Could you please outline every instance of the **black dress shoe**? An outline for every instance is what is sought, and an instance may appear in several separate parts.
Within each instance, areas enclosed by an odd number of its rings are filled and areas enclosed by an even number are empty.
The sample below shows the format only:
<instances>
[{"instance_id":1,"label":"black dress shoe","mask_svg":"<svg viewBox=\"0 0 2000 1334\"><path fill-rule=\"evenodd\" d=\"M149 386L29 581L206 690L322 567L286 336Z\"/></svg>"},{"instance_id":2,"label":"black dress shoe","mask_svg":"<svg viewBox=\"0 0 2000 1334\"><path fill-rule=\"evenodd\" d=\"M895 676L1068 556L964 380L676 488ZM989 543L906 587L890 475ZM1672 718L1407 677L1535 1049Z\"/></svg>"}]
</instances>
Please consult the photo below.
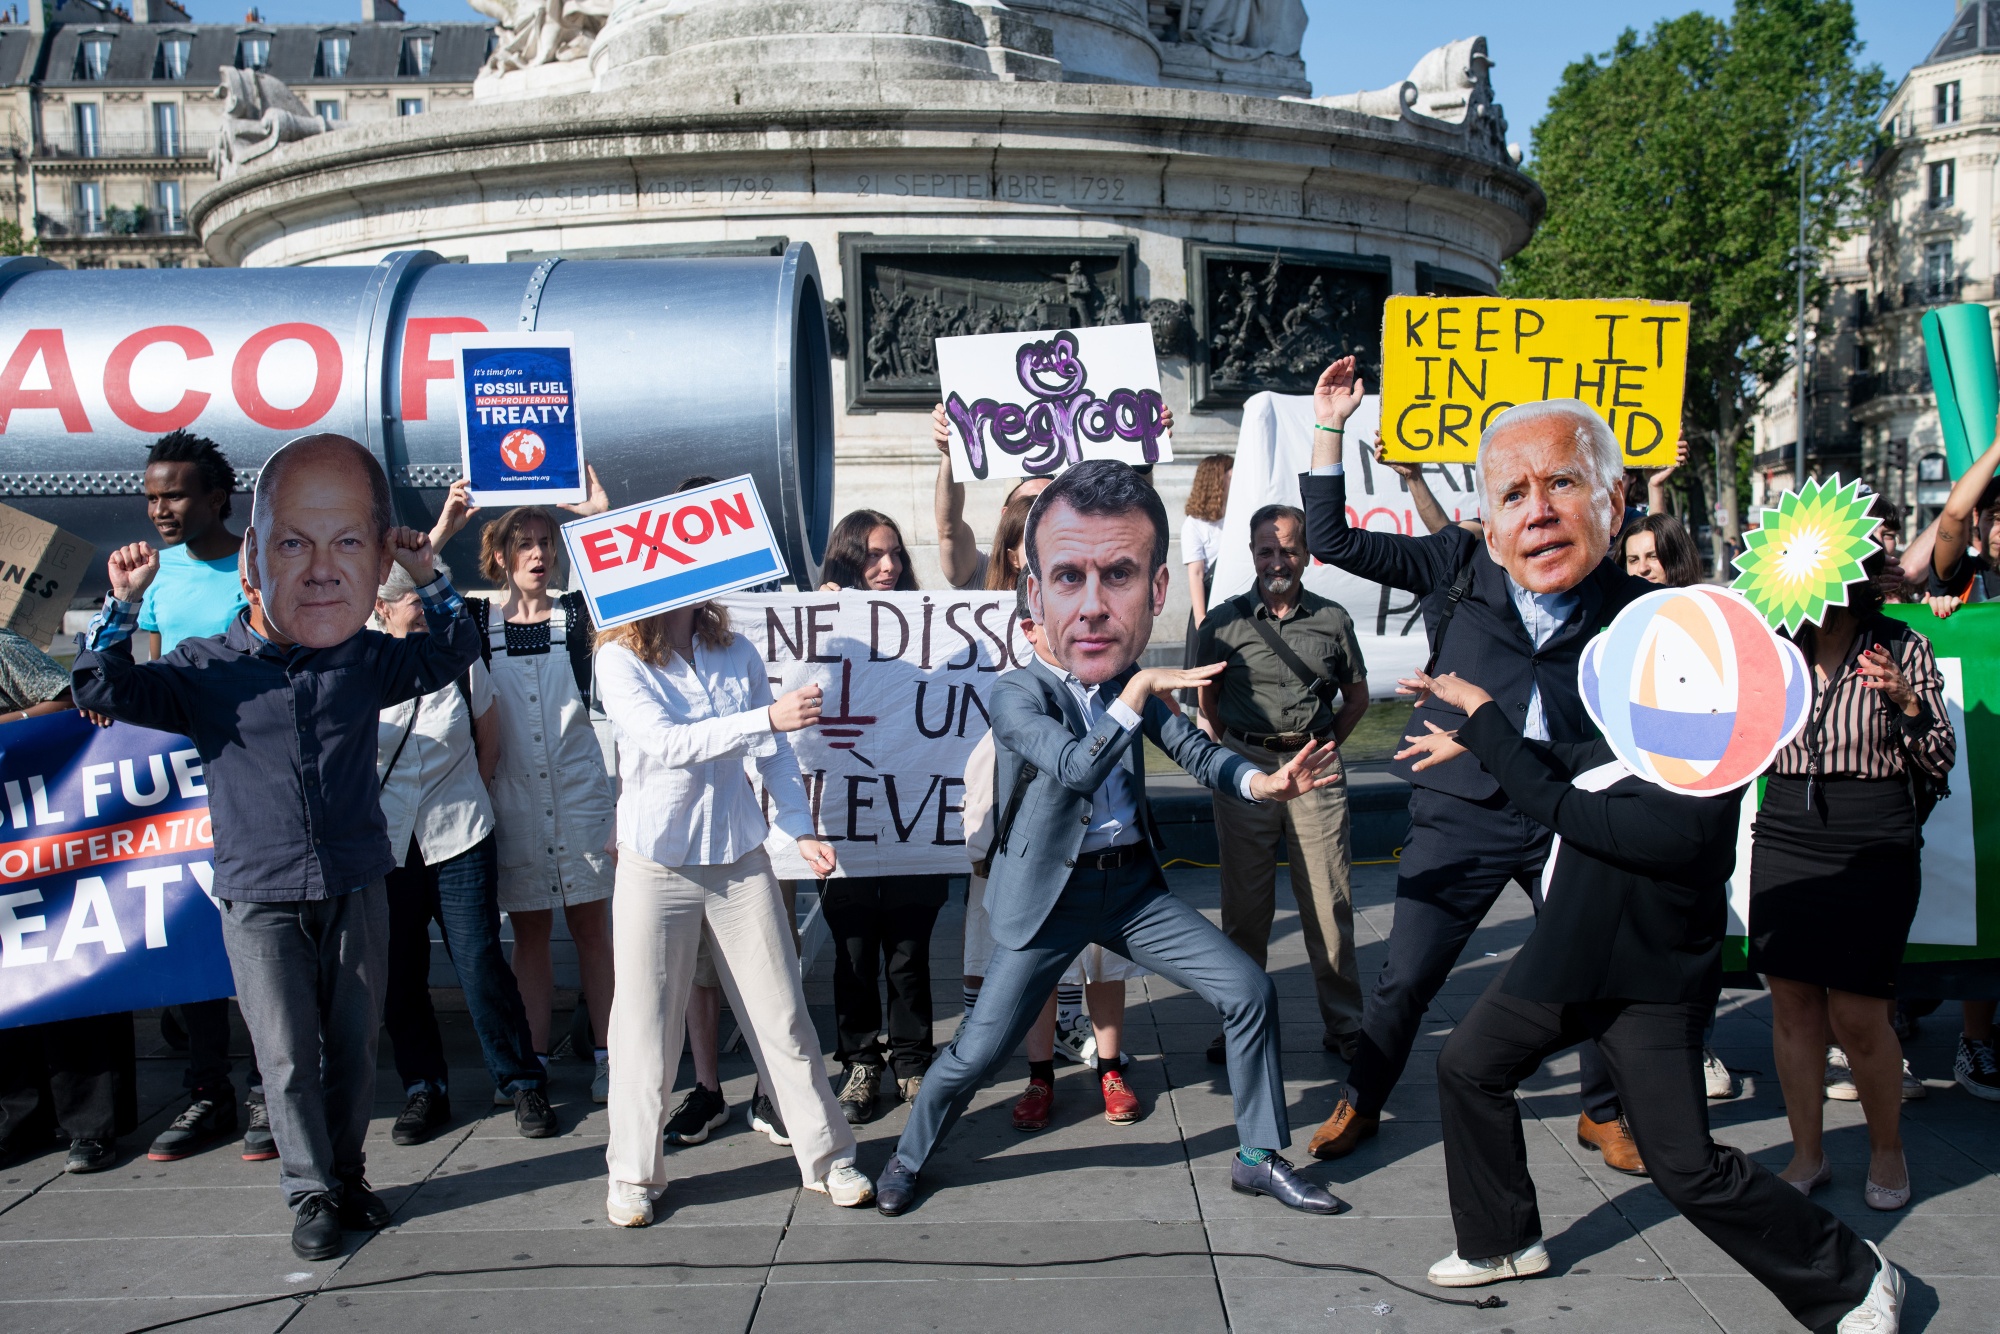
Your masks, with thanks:
<instances>
[{"instance_id":1,"label":"black dress shoe","mask_svg":"<svg viewBox=\"0 0 2000 1334\"><path fill-rule=\"evenodd\" d=\"M339 1188L335 1207L339 1223L347 1229L377 1231L390 1225L392 1218L390 1207L370 1190L364 1178L354 1177L342 1182Z\"/></svg>"},{"instance_id":2,"label":"black dress shoe","mask_svg":"<svg viewBox=\"0 0 2000 1334\"><path fill-rule=\"evenodd\" d=\"M560 1132L556 1116L543 1090L539 1088L527 1088L516 1093L513 1100L518 1134L528 1138L545 1138L554 1136Z\"/></svg>"},{"instance_id":3,"label":"black dress shoe","mask_svg":"<svg viewBox=\"0 0 2000 1334\"><path fill-rule=\"evenodd\" d=\"M333 1258L342 1252L343 1230L337 1214L334 1198L326 1193L306 1197L298 1206L291 1241L294 1252L300 1258L313 1261Z\"/></svg>"},{"instance_id":4,"label":"black dress shoe","mask_svg":"<svg viewBox=\"0 0 2000 1334\"><path fill-rule=\"evenodd\" d=\"M1219 1033L1211 1042L1206 1050L1206 1058L1209 1063L1217 1065L1227 1065L1226 1035Z\"/></svg>"},{"instance_id":5,"label":"black dress shoe","mask_svg":"<svg viewBox=\"0 0 2000 1334\"><path fill-rule=\"evenodd\" d=\"M393 1143L406 1146L421 1145L451 1120L450 1102L445 1092L422 1088L408 1097L405 1107L392 1126L391 1135Z\"/></svg>"},{"instance_id":6,"label":"black dress shoe","mask_svg":"<svg viewBox=\"0 0 2000 1334\"><path fill-rule=\"evenodd\" d=\"M117 1155L114 1141L110 1139L84 1138L73 1138L67 1154L64 1171L73 1174L87 1174L106 1170L114 1164Z\"/></svg>"},{"instance_id":7,"label":"black dress shoe","mask_svg":"<svg viewBox=\"0 0 2000 1334\"><path fill-rule=\"evenodd\" d=\"M1232 1157L1231 1186L1235 1192L1251 1195L1268 1195L1290 1208L1317 1215L1334 1215L1347 1211L1350 1206L1323 1188L1303 1178L1286 1159L1274 1153L1264 1161L1254 1165L1243 1162L1240 1156Z\"/></svg>"},{"instance_id":8,"label":"black dress shoe","mask_svg":"<svg viewBox=\"0 0 2000 1334\"><path fill-rule=\"evenodd\" d=\"M897 1216L908 1210L915 1201L917 1176L893 1151L876 1184L876 1201L878 1212L887 1216Z\"/></svg>"}]
</instances>

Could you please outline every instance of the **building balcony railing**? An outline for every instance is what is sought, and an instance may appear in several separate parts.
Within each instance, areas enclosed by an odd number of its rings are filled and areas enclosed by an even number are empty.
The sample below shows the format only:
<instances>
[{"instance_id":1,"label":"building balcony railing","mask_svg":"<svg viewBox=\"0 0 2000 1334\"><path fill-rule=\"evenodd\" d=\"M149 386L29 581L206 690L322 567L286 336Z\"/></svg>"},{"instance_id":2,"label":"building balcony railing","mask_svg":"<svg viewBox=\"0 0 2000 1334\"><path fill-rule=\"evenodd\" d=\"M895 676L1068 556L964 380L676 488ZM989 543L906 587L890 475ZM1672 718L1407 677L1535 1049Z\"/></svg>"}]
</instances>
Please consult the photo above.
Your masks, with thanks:
<instances>
[{"instance_id":1,"label":"building balcony railing","mask_svg":"<svg viewBox=\"0 0 2000 1334\"><path fill-rule=\"evenodd\" d=\"M1888 370L1857 373L1850 378L1847 388L1847 405L1851 410L1877 398L1894 395L1922 393L1927 386L1924 376L1918 370L1907 368L1898 368Z\"/></svg>"},{"instance_id":2,"label":"building balcony railing","mask_svg":"<svg viewBox=\"0 0 2000 1334\"><path fill-rule=\"evenodd\" d=\"M1962 98L1957 117L1945 122L1937 121L1934 105L1928 102L1917 103L1907 106L1897 118L1894 137L1899 140L1911 140L1938 133L1947 133L1972 125L2000 123L2000 95Z\"/></svg>"},{"instance_id":3,"label":"building balcony railing","mask_svg":"<svg viewBox=\"0 0 2000 1334\"><path fill-rule=\"evenodd\" d=\"M185 158L206 156L207 148L193 146L186 136L162 136L155 134L101 134L91 137L71 136L37 141L36 155L46 158L77 160L132 158Z\"/></svg>"},{"instance_id":4,"label":"building balcony railing","mask_svg":"<svg viewBox=\"0 0 2000 1334\"><path fill-rule=\"evenodd\" d=\"M185 215L171 216L140 206L129 209L109 208L101 215L58 210L40 210L36 215L37 236L50 239L98 239L113 240L123 237L185 236L189 234Z\"/></svg>"}]
</instances>

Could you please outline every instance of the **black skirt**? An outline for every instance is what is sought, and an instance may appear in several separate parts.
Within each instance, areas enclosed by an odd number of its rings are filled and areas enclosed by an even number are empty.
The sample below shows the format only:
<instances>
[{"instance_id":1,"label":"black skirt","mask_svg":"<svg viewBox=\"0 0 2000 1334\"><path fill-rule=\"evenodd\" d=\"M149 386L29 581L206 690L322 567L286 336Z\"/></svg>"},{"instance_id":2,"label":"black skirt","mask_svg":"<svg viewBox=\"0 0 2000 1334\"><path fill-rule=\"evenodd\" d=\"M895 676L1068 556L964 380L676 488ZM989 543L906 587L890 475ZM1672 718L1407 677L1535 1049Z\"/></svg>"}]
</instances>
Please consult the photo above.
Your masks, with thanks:
<instances>
[{"instance_id":1,"label":"black skirt","mask_svg":"<svg viewBox=\"0 0 2000 1334\"><path fill-rule=\"evenodd\" d=\"M1920 892L1920 834L1908 785L1900 779L1833 778L1815 783L1811 809L1806 802L1807 779L1772 775L1753 827L1748 954L1751 971L1856 994L1891 999Z\"/></svg>"}]
</instances>

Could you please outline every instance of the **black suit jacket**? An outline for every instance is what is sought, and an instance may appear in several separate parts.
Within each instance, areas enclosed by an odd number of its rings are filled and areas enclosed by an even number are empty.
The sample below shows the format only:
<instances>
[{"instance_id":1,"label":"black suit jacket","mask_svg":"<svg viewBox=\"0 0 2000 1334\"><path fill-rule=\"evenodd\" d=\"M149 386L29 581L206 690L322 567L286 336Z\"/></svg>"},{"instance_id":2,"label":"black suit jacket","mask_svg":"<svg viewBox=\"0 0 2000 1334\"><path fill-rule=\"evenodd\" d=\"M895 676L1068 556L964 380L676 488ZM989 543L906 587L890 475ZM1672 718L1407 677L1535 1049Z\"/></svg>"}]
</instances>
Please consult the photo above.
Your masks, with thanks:
<instances>
[{"instance_id":1,"label":"black suit jacket","mask_svg":"<svg viewBox=\"0 0 2000 1334\"><path fill-rule=\"evenodd\" d=\"M1586 792L1572 785L1574 776L1616 759L1605 741L1547 746L1521 737L1497 703L1479 708L1460 731L1460 740L1485 764L1515 807L1560 836L1536 926L1508 972L1504 990L1529 1001L1564 1003L1606 999L1711 1004L1720 989L1722 945L1727 923L1726 884L1734 868L1742 790L1716 797L1683 796L1629 774L1599 792Z\"/></svg>"},{"instance_id":2,"label":"black suit jacket","mask_svg":"<svg viewBox=\"0 0 2000 1334\"><path fill-rule=\"evenodd\" d=\"M1469 561L1475 577L1447 630L1436 665L1439 673L1455 672L1492 694L1518 732L1525 722L1528 702L1538 684L1552 742L1580 742L1596 736L1577 691L1578 661L1582 647L1628 603L1658 587L1603 562L1578 586L1579 603L1568 623L1539 651L1532 642L1512 601L1508 576L1488 553L1484 541L1456 525L1418 538L1354 528L1347 522L1346 477L1303 475L1299 478L1309 550L1315 558L1360 577L1419 595L1427 633L1433 641L1450 586ZM1499 791L1492 773L1463 759L1418 772L1406 761L1395 762L1394 770L1413 784L1479 802ZM1433 700L1419 706L1412 721L1412 734L1422 734L1425 720L1451 731L1465 723L1461 713Z\"/></svg>"}]
</instances>

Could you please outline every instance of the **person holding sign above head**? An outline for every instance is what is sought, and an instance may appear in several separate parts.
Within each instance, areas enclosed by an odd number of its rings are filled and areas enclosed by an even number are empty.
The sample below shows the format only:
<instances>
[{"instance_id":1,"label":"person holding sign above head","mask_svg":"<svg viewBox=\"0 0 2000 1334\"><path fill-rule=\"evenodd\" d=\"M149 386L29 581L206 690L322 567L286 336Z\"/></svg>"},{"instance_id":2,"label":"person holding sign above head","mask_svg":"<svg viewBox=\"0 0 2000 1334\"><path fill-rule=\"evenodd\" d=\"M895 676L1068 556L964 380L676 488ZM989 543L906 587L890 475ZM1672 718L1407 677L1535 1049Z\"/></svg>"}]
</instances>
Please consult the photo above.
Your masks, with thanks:
<instances>
[{"instance_id":1,"label":"person holding sign above head","mask_svg":"<svg viewBox=\"0 0 2000 1334\"><path fill-rule=\"evenodd\" d=\"M499 870L499 909L511 918L515 940L512 963L539 1059L547 1064L554 988L551 949L555 909L561 908L577 951L594 1048L591 1097L601 1104L608 1095L608 1018L615 985L610 936L612 789L588 710L593 629L583 594L552 592L564 567L558 519L549 508L521 505L486 523L480 534L480 573L506 593L497 604L474 598L468 603L482 630L482 662L491 673L500 721L498 756L491 784ZM433 543L450 539L477 512L463 478L456 483L432 533ZM584 516L609 509L603 486L589 469L589 499L563 508ZM504 1089L495 1089L496 1105L513 1102Z\"/></svg>"},{"instance_id":2,"label":"person holding sign above head","mask_svg":"<svg viewBox=\"0 0 2000 1334\"><path fill-rule=\"evenodd\" d=\"M783 734L816 724L822 709L821 687L811 684L774 699L765 666L748 640L731 632L722 605L708 601L624 624L599 636L599 680L607 715L618 729L620 778L615 944L620 983L612 1009L608 1216L616 1226L646 1227L667 1184L663 1138L698 950L706 944L732 1008L748 1031L761 1084L774 1097L806 1186L848 1208L873 1199L872 1185L854 1166L855 1140L825 1077L819 1042L807 1010L789 916L763 842L769 831L745 765L754 761L780 828L795 840L804 862L822 878L836 869L834 849L816 837L795 757Z\"/></svg>"},{"instance_id":3,"label":"person holding sign above head","mask_svg":"<svg viewBox=\"0 0 2000 1334\"><path fill-rule=\"evenodd\" d=\"M1198 686L1219 671L1137 667L1171 589L1168 519L1159 497L1128 465L1112 460L1088 460L1071 467L1039 497L1027 526L1028 598L1040 627L1032 666L1000 676L992 691L992 724L1001 759L994 792L999 805L986 898L996 948L977 1005L926 1078L895 1151L877 1181L878 1210L896 1216L914 1204L918 1173L980 1085L1027 1033L1057 980L1084 946L1098 944L1201 994L1223 1012L1241 1147L1232 1166L1232 1188L1324 1216L1345 1206L1297 1173L1278 1153L1289 1144L1273 982L1199 913L1169 893L1152 851L1140 736L1152 741L1205 784L1235 790L1247 800L1290 800L1334 780L1325 770L1333 753L1308 744L1271 776L1216 745L1154 695Z\"/></svg>"},{"instance_id":4,"label":"person holding sign above head","mask_svg":"<svg viewBox=\"0 0 2000 1334\"><path fill-rule=\"evenodd\" d=\"M1487 686L1532 740L1577 741L1590 732L1576 686L1576 659L1589 635L1652 585L1604 562L1624 512L1625 472L1618 442L1603 419L1578 399L1530 403L1495 416L1478 443L1483 523L1477 534L1455 524L1418 538L1350 526L1341 448L1346 423L1365 392L1351 356L1329 365L1316 386L1312 472L1299 480L1311 555L1344 571L1420 596L1431 640L1431 667L1471 675ZM1360 1044L1345 1093L1309 1147L1316 1158L1341 1158L1377 1132L1383 1108L1410 1055L1424 1013L1491 905L1510 880L1534 894L1549 847L1549 832L1511 805L1490 772L1475 764L1444 765L1463 715L1437 699L1427 699L1414 712L1415 735L1397 758L1398 769L1412 784L1412 833L1402 855L1389 956L1364 1004ZM1581 1049L1584 1109L1576 1133L1618 1170L1643 1174L1644 1164L1621 1117L1621 1104L1593 1046Z\"/></svg>"},{"instance_id":5,"label":"person holding sign above head","mask_svg":"<svg viewBox=\"0 0 2000 1334\"><path fill-rule=\"evenodd\" d=\"M252 603L221 638L191 638L156 663L134 664L129 641L160 557L140 542L109 557L110 595L89 628L71 678L79 705L121 721L188 736L204 761L215 847L213 895L220 908L223 939L265 1084L287 1203L296 1211L292 1247L304 1259L326 1259L341 1252L343 1229L386 1227L390 1209L366 1187L363 1142L372 1108L388 939L385 875L394 865L376 785L378 711L448 686L478 655L478 631L450 580L436 573L427 536L393 524L388 477L368 449L345 436L315 435L293 441L273 455L260 474L243 550ZM399 640L364 628L392 564L404 568L423 603L430 633Z\"/></svg>"},{"instance_id":6,"label":"person holding sign above head","mask_svg":"<svg viewBox=\"0 0 2000 1334\"><path fill-rule=\"evenodd\" d=\"M889 1071L903 1100L914 1100L935 1052L929 938L947 896L947 877L934 875L846 876L825 882L820 903L835 941L834 988L837 1057L845 1064L840 1106L848 1122L859 1125L874 1117L884 1071ZM823 591L913 591L918 587L898 525L886 515L862 509L844 516L833 528L826 550ZM878 971L888 991L886 1008L877 986Z\"/></svg>"}]
</instances>

